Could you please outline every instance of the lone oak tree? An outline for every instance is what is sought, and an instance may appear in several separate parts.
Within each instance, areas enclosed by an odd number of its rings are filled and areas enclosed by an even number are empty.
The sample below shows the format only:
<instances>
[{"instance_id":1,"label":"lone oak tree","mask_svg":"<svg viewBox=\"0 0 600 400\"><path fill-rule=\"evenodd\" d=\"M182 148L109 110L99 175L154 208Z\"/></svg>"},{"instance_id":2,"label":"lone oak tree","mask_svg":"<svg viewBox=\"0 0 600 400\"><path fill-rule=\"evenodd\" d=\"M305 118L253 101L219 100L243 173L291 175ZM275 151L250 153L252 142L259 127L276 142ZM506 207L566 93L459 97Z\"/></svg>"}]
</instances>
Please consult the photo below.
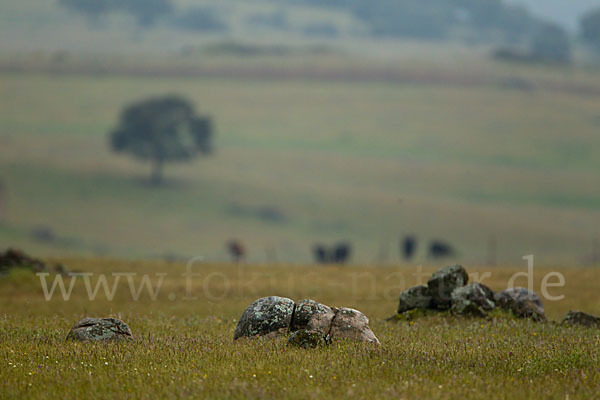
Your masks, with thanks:
<instances>
[{"instance_id":1,"label":"lone oak tree","mask_svg":"<svg viewBox=\"0 0 600 400\"><path fill-rule=\"evenodd\" d=\"M127 153L143 161L148 161L152 163L151 182L159 185L163 179L164 164L168 162L188 161L200 154L211 154L212 123L209 118L196 115L193 107L189 101L177 96L167 96L137 102L126 107L121 113L119 125L110 135L110 143L113 151Z\"/></svg>"}]
</instances>

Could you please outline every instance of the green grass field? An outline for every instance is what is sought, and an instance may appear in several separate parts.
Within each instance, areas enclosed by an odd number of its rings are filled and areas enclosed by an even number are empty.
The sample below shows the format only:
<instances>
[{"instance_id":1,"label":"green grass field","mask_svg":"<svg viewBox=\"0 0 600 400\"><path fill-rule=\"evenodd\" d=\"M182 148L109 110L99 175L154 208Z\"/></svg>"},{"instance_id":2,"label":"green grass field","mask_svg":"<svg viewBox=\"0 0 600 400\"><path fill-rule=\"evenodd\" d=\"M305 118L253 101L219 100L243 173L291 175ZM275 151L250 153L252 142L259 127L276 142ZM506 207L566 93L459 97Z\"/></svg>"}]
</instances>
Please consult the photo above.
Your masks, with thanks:
<instances>
[{"instance_id":1,"label":"green grass field","mask_svg":"<svg viewBox=\"0 0 600 400\"><path fill-rule=\"evenodd\" d=\"M167 273L155 302L145 289L135 302L126 284L119 285L111 302L102 293L90 302L81 281L75 284L70 300L65 302L58 293L46 302L38 277L23 272L0 279L0 362L2 366L0 389L3 398L168 398L194 397L211 398L416 398L447 399L460 398L589 399L598 397L600 337L596 328L566 328L555 323L571 308L600 314L596 283L600 277L597 268L534 269L534 290L539 293L542 278L551 270L564 274L566 286L549 288L550 296L566 296L560 301L544 301L549 323L536 323L499 315L489 320L432 316L410 322L385 322L396 310L399 290L415 283L414 268L263 266L196 264L194 271L202 274L192 280L192 293L198 300L185 300L184 264L86 259L61 259L70 269L96 273L131 272L139 274L134 283L138 287L141 274L149 274L154 288L158 283L157 273ZM381 341L381 347L339 342L327 348L303 350L286 347L285 339L232 342L235 324L245 307L258 297L280 294L294 299L311 298L335 306L350 306L363 311L370 319L371 328ZM100 344L64 342L69 328L83 316L119 316L130 325L135 338L132 343ZM505 288L510 275L525 268L467 268L471 273L493 272L484 282L496 291ZM96 276L90 278L94 287ZM523 279L516 284L527 285Z\"/></svg>"},{"instance_id":2,"label":"green grass field","mask_svg":"<svg viewBox=\"0 0 600 400\"><path fill-rule=\"evenodd\" d=\"M430 64L372 64L345 56L328 55L309 57L241 59L224 57L203 60L117 59L105 61L105 74L86 74L95 59L73 58L58 66L58 74L43 73L54 68L48 59L14 58L21 72L6 72L10 61L5 57L0 75L0 177L6 188L3 222L0 226L0 242L25 247L41 255L94 254L133 257L158 257L168 254L226 260L223 243L236 236L248 244L251 262L310 261L310 246L317 241L353 240L356 263L387 263L397 261L397 241L401 235L415 232L424 241L437 238L449 241L460 250L460 261L487 262L487 244L493 236L498 244L498 262L516 264L528 253L544 264L584 264L590 257L600 218L599 152L600 147L597 74L592 71L493 65L484 61L466 67ZM144 184L149 167L108 151L107 134L115 125L121 108L133 100L167 93L179 93L193 99L201 112L213 116L216 126L216 155L190 164L167 166L168 186L156 189ZM261 219L250 212L232 212L262 207L276 208L286 217L281 223ZM52 243L36 242L29 233L37 226L51 227L60 239ZM536 88L529 91L508 88L502 83L509 77L525 80ZM423 253L415 262L425 262ZM136 68L145 73L135 77Z\"/></svg>"},{"instance_id":3,"label":"green grass field","mask_svg":"<svg viewBox=\"0 0 600 400\"><path fill-rule=\"evenodd\" d=\"M284 9L271 0L236 1L176 0L177 6L208 5L215 8L231 28L225 36L203 35L170 28L164 23L146 31L136 27L131 18L117 15L93 25L50 2L0 0L0 251L15 246L32 255L63 263L71 271L92 273L92 287L101 274L133 273L134 290L123 277L112 300L101 292L90 300L81 277L75 279L71 296L65 301L58 290L47 300L39 277L20 270L0 277L0 399L92 398L411 399L600 399L600 335L598 329L562 326L559 322L570 309L599 315L600 241L600 70L577 44L573 67L497 63L490 58L491 44L375 40L360 34L365 28L347 13L295 5L289 7L289 32L253 27L248 18ZM424 264L427 275L440 263L427 258L425 245L433 239L445 240L459 250L454 259L473 273L492 273L484 282L495 290L505 289L512 274L526 270L525 255L535 255L534 291L543 296L542 283L547 273L558 272L565 277L565 287L551 287L548 294L565 298L544 303L549 323L535 323L498 312L484 320L433 314L413 321L385 321L396 312L399 292L418 283L414 275ZM200 113L212 116L216 130L213 156L166 167L166 183L158 187L148 184L149 166L110 151L107 138L124 106L141 99L175 93L193 100ZM252 301L273 294L298 300L308 298L336 307L351 307L365 312L381 347L343 342L312 350L289 348L284 338L232 341L237 319ZM132 342L100 344L65 342L66 333L80 318L93 316L122 318L133 330ZM350 266L313 266L311 247L318 242L335 243L346 239L354 245ZM334 24L340 34L334 38L308 38L300 33L306 24L323 20ZM418 253L409 265L399 263L398 241L409 233L420 238ZM248 264L231 265L224 244L237 237L248 247ZM203 256L189 289L182 275L187 259ZM255 56L215 51L248 44L258 50ZM149 275L156 297L141 285L143 273ZM197 299L184 300L190 288ZM264 51L275 46L284 52Z\"/></svg>"}]
</instances>

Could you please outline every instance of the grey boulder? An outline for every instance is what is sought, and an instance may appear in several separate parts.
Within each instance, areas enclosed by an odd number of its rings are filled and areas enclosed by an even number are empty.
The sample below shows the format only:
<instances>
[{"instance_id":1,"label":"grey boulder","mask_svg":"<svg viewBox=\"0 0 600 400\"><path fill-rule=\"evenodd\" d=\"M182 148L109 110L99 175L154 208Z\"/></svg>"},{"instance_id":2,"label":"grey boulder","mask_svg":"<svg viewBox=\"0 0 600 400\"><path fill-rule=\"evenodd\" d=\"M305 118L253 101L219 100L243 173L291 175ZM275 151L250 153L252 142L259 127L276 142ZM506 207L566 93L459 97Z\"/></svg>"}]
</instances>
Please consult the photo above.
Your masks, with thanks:
<instances>
[{"instance_id":1,"label":"grey boulder","mask_svg":"<svg viewBox=\"0 0 600 400\"><path fill-rule=\"evenodd\" d=\"M236 327L234 335L234 341L241 337L246 337L261 336L279 333L287 333L290 326L295 306L294 301L290 299L276 296L271 296L256 300L244 311Z\"/></svg>"},{"instance_id":2,"label":"grey boulder","mask_svg":"<svg viewBox=\"0 0 600 400\"><path fill-rule=\"evenodd\" d=\"M356 341L380 344L380 342L369 327L369 320L364 314L357 310L349 308L338 308L332 323L329 335L332 339L347 339Z\"/></svg>"},{"instance_id":3,"label":"grey boulder","mask_svg":"<svg viewBox=\"0 0 600 400\"><path fill-rule=\"evenodd\" d=\"M457 288L466 285L468 281L468 275L465 269L460 265L452 265L440 269L434 273L427 283L429 293L432 297L433 304L440 309L448 309L451 305L451 296L453 291Z\"/></svg>"},{"instance_id":4,"label":"grey boulder","mask_svg":"<svg viewBox=\"0 0 600 400\"><path fill-rule=\"evenodd\" d=\"M291 331L295 331L303 329L319 332L323 335L328 335L330 330L332 321L335 316L335 310L330 307L309 299L298 301L295 309L293 319L291 325Z\"/></svg>"},{"instance_id":5,"label":"grey boulder","mask_svg":"<svg viewBox=\"0 0 600 400\"><path fill-rule=\"evenodd\" d=\"M402 313L414 309L428 309L432 307L432 297L429 293L428 287L423 285L411 287L400 294L398 308L397 312Z\"/></svg>"},{"instance_id":6,"label":"grey boulder","mask_svg":"<svg viewBox=\"0 0 600 400\"><path fill-rule=\"evenodd\" d=\"M495 309L494 295L493 291L486 286L480 283L470 283L470 284L456 288L452 293L451 298L451 312L458 315L462 315L487 316L486 312Z\"/></svg>"},{"instance_id":7,"label":"grey boulder","mask_svg":"<svg viewBox=\"0 0 600 400\"><path fill-rule=\"evenodd\" d=\"M513 288L510 288L495 294L495 300L497 307L511 311L516 316L522 318L529 318L536 321L545 321L546 319L542 303L539 297L534 293L525 288L517 287Z\"/></svg>"},{"instance_id":8,"label":"grey boulder","mask_svg":"<svg viewBox=\"0 0 600 400\"><path fill-rule=\"evenodd\" d=\"M359 311L348 308L333 308L319 303L313 300L302 300L295 304L293 300L275 296L258 299L247 308L242 315L235 329L234 338L261 336L271 338L291 333L289 344L304 347L312 347L312 343L321 343L321 339L328 343L333 339L345 339L380 344L370 328L368 318Z\"/></svg>"},{"instance_id":9,"label":"grey boulder","mask_svg":"<svg viewBox=\"0 0 600 400\"><path fill-rule=\"evenodd\" d=\"M567 325L580 325L588 327L600 327L600 318L583 312L577 311L569 311L562 321L562 324Z\"/></svg>"},{"instance_id":10,"label":"grey boulder","mask_svg":"<svg viewBox=\"0 0 600 400\"><path fill-rule=\"evenodd\" d=\"M67 336L67 340L90 341L98 341L102 342L113 341L118 341L132 339L132 334L128 325L122 321L114 318L84 318L76 323L71 329Z\"/></svg>"}]
</instances>

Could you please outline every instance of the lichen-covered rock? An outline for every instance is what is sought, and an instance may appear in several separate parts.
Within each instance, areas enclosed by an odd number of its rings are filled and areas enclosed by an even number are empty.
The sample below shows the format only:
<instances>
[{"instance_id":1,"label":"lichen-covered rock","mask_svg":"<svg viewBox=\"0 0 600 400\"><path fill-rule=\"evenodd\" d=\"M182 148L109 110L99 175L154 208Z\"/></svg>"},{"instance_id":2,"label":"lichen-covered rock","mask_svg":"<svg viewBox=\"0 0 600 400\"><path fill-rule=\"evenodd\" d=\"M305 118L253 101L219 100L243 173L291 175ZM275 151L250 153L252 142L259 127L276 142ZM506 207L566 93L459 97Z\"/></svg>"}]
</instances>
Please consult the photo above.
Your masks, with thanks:
<instances>
[{"instance_id":1,"label":"lichen-covered rock","mask_svg":"<svg viewBox=\"0 0 600 400\"><path fill-rule=\"evenodd\" d=\"M288 345L298 347L307 348L314 348L328 344L328 338L324 336L322 332L318 331L303 329L301 329L294 332L289 336L288 341Z\"/></svg>"},{"instance_id":2,"label":"lichen-covered rock","mask_svg":"<svg viewBox=\"0 0 600 400\"><path fill-rule=\"evenodd\" d=\"M255 300L243 313L236 327L234 335L234 340L242 337L263 336L275 332L285 332L290 326L295 306L294 301L290 299L276 296L272 296Z\"/></svg>"},{"instance_id":3,"label":"lichen-covered rock","mask_svg":"<svg viewBox=\"0 0 600 400\"><path fill-rule=\"evenodd\" d=\"M465 269L460 265L451 265L436 271L428 281L427 285L435 307L442 309L448 309L451 305L451 296L453 291L458 287L466 285L468 281L468 275Z\"/></svg>"},{"instance_id":4,"label":"lichen-covered rock","mask_svg":"<svg viewBox=\"0 0 600 400\"><path fill-rule=\"evenodd\" d=\"M569 311L562 321L562 324L567 325L580 325L588 327L600 327L600 318L583 312L577 311Z\"/></svg>"},{"instance_id":5,"label":"lichen-covered rock","mask_svg":"<svg viewBox=\"0 0 600 400\"><path fill-rule=\"evenodd\" d=\"M328 334L330 330L332 321L335 315L335 310L330 307L309 299L297 301L291 326L291 331L295 331L303 329L320 332L324 335Z\"/></svg>"},{"instance_id":6,"label":"lichen-covered rock","mask_svg":"<svg viewBox=\"0 0 600 400\"><path fill-rule=\"evenodd\" d=\"M451 313L459 315L471 315L485 317L488 311L495 309L494 294L487 286L480 283L470 283L470 284L456 288L452 293L451 298Z\"/></svg>"},{"instance_id":7,"label":"lichen-covered rock","mask_svg":"<svg viewBox=\"0 0 600 400\"><path fill-rule=\"evenodd\" d=\"M67 336L67 340L92 341L99 341L103 342L110 341L118 341L132 339L132 334L128 325L122 321L114 318L84 318L78 322L72 327Z\"/></svg>"},{"instance_id":8,"label":"lichen-covered rock","mask_svg":"<svg viewBox=\"0 0 600 400\"><path fill-rule=\"evenodd\" d=\"M419 286L411 287L400 294L398 308L397 312L402 313L414 309L427 309L431 308L433 304L431 295L429 294L429 290L427 286L421 285Z\"/></svg>"},{"instance_id":9,"label":"lichen-covered rock","mask_svg":"<svg viewBox=\"0 0 600 400\"><path fill-rule=\"evenodd\" d=\"M329 335L333 339L347 339L357 341L380 344L379 341L370 328L368 319L362 312L349 308L338 308L334 318Z\"/></svg>"},{"instance_id":10,"label":"lichen-covered rock","mask_svg":"<svg viewBox=\"0 0 600 400\"><path fill-rule=\"evenodd\" d=\"M495 294L495 298L496 306L503 309L512 311L517 316L521 318L530 318L536 321L545 321L546 319L543 306L538 296L534 293L525 288L516 287L514 288L510 288Z\"/></svg>"}]
</instances>

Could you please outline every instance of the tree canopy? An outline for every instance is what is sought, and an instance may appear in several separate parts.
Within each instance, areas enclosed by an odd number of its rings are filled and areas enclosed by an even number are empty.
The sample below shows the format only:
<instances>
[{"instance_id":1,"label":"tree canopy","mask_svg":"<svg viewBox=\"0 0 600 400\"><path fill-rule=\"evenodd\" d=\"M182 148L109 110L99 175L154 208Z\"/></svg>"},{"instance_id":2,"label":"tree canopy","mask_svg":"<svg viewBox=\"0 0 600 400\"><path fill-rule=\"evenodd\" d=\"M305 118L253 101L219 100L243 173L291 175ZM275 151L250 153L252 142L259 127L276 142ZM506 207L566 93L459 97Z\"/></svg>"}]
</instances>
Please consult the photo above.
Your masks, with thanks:
<instances>
[{"instance_id":1,"label":"tree canopy","mask_svg":"<svg viewBox=\"0 0 600 400\"><path fill-rule=\"evenodd\" d=\"M539 29L534 36L531 47L531 56L533 60L538 61L564 63L570 61L571 55L571 46L568 34L564 29L557 25L553 24L546 24Z\"/></svg>"},{"instance_id":2,"label":"tree canopy","mask_svg":"<svg viewBox=\"0 0 600 400\"><path fill-rule=\"evenodd\" d=\"M153 168L151 181L155 183L161 183L163 166L166 162L188 161L200 154L210 154L212 150L211 142L212 134L212 124L210 118L197 116L191 103L185 99L178 96L166 96L140 101L128 106L122 111L118 127L110 135L110 141L112 149L117 152L127 153L141 160L152 162Z\"/></svg>"}]
</instances>

